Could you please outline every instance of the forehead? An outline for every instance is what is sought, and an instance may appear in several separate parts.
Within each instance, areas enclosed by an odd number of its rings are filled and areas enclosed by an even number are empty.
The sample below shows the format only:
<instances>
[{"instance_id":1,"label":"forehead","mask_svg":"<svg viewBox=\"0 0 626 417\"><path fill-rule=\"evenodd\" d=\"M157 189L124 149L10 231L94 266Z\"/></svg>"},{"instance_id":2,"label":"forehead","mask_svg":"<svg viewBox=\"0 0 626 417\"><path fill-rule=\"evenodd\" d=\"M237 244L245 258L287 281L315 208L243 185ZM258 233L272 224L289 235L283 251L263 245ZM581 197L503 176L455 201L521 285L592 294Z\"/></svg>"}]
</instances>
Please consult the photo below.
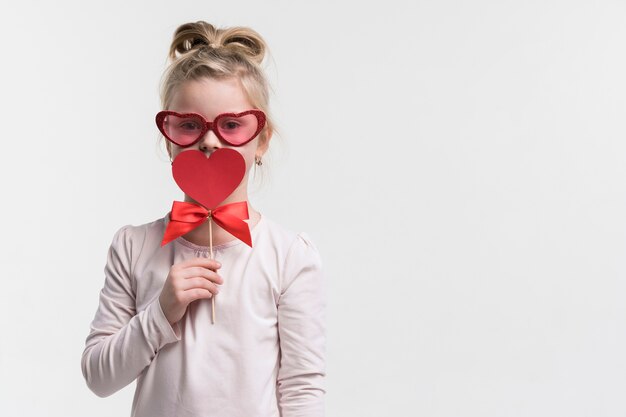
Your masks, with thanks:
<instances>
[{"instance_id":1,"label":"forehead","mask_svg":"<svg viewBox=\"0 0 626 417\"><path fill-rule=\"evenodd\" d=\"M210 119L221 113L230 112L239 112L253 108L243 89L239 80L233 77L220 79L209 78L205 77L197 80L189 80L184 82L174 90L171 103L168 109L180 112L192 112L199 113Z\"/></svg>"}]
</instances>

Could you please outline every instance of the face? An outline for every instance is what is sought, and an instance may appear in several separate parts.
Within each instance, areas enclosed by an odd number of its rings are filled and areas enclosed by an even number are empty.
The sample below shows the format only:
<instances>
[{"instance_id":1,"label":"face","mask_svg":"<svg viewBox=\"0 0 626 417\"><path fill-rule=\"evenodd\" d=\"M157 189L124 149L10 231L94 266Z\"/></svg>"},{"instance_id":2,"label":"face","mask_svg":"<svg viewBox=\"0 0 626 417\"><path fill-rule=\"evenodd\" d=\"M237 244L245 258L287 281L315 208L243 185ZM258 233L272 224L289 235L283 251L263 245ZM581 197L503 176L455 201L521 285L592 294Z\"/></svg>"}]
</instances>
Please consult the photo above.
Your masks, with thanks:
<instances>
[{"instance_id":1,"label":"face","mask_svg":"<svg viewBox=\"0 0 626 417\"><path fill-rule=\"evenodd\" d=\"M213 121L218 114L229 112L237 113L254 108L247 98L237 78L215 79L205 77L198 80L189 80L180 85L173 94L171 103L168 109L181 113L193 112L201 115L208 121ZM218 138L213 131L209 130L199 141L192 145L184 148L168 141L168 148L172 160L181 152L189 150L201 150L208 158L216 148L230 148L239 152L244 158L246 165L246 176L243 181L247 181L248 172L255 162L255 156L261 157L265 153L270 138L268 134L264 144L260 143L261 134L257 135L253 140L241 146L234 146Z\"/></svg>"}]
</instances>

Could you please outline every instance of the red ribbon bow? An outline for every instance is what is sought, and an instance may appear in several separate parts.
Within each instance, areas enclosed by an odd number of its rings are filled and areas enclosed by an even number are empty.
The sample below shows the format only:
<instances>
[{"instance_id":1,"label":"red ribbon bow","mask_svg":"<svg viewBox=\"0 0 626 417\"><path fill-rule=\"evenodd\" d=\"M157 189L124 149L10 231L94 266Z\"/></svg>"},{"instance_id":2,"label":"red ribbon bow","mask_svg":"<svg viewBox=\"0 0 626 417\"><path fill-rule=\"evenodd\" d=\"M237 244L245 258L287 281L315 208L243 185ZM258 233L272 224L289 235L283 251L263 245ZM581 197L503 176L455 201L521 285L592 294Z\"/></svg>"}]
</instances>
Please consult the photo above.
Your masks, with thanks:
<instances>
[{"instance_id":1,"label":"red ribbon bow","mask_svg":"<svg viewBox=\"0 0 626 417\"><path fill-rule=\"evenodd\" d=\"M251 236L248 224L242 220L249 219L247 204L245 201L226 204L218 207L212 210L208 210L204 207L197 204L186 202L174 201L170 215L170 220L166 228L161 245L162 246L194 229L202 224L210 217L221 227L245 243L252 247Z\"/></svg>"}]
</instances>

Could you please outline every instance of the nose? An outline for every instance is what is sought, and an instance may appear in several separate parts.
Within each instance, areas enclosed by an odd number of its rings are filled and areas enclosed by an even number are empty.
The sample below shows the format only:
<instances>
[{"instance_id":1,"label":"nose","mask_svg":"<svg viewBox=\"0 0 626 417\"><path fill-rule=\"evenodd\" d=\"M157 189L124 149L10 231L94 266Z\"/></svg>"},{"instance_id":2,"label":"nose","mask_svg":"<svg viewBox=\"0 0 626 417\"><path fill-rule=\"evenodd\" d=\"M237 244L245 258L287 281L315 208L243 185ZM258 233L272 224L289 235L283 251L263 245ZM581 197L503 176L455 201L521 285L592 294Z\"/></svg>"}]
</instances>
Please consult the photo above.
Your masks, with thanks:
<instances>
[{"instance_id":1,"label":"nose","mask_svg":"<svg viewBox=\"0 0 626 417\"><path fill-rule=\"evenodd\" d=\"M209 129L205 134L199 141L199 149L204 152L220 148L221 144L220 139L217 137L212 129Z\"/></svg>"}]
</instances>

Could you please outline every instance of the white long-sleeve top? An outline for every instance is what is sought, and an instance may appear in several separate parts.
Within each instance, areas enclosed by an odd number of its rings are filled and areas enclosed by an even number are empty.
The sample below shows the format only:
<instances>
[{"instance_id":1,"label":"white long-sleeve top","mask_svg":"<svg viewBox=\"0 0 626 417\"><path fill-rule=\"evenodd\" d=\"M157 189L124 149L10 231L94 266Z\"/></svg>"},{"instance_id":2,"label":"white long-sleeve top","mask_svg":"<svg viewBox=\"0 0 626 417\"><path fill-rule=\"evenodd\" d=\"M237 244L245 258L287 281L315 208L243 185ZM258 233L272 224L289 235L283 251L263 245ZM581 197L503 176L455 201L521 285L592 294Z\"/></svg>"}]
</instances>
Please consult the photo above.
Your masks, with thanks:
<instances>
[{"instance_id":1,"label":"white long-sleeve top","mask_svg":"<svg viewBox=\"0 0 626 417\"><path fill-rule=\"evenodd\" d=\"M326 283L319 252L306 233L290 231L263 215L251 230L252 248L238 239L213 247L215 257L223 266L217 271L224 280L215 299L216 324L211 323L211 299L200 299L190 303L183 318L172 326L166 318L159 302L159 296L171 266L191 257L207 257L208 247L196 245L180 237L161 248L160 244L169 218L169 212L163 218L139 226L125 225L115 233L107 257L104 283L81 360L82 371L89 388L100 397L107 397L137 379L131 415L135 417L317 417L325 415L325 335Z\"/></svg>"}]
</instances>

